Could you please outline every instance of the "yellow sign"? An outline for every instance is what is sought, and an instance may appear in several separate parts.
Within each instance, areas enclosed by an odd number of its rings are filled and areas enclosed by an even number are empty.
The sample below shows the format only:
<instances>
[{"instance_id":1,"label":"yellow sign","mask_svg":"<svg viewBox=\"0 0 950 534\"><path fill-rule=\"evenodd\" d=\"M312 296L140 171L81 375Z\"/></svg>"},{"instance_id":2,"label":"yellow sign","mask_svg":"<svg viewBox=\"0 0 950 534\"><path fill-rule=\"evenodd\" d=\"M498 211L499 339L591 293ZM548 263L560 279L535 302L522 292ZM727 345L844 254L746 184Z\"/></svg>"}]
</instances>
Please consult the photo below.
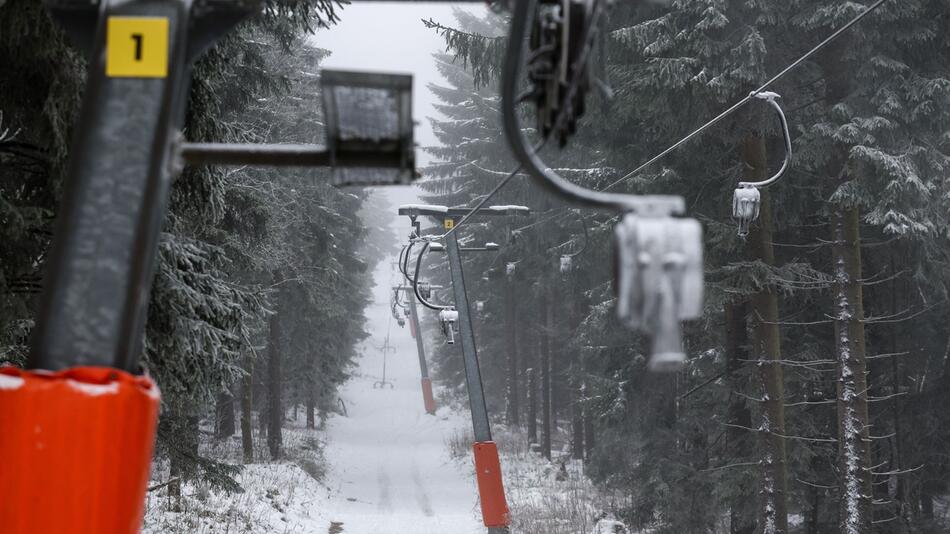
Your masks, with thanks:
<instances>
[{"instance_id":1,"label":"yellow sign","mask_svg":"<svg viewBox=\"0 0 950 534\"><path fill-rule=\"evenodd\" d=\"M169 22L167 18L153 17L116 17L108 17L107 26L107 41L106 74L110 77L151 78L165 78L168 74L169 39Z\"/></svg>"},{"instance_id":2,"label":"yellow sign","mask_svg":"<svg viewBox=\"0 0 950 534\"><path fill-rule=\"evenodd\" d=\"M452 219L445 219L444 222L444 227L446 230L450 230L455 227L454 226L454 220Z\"/></svg>"}]
</instances>

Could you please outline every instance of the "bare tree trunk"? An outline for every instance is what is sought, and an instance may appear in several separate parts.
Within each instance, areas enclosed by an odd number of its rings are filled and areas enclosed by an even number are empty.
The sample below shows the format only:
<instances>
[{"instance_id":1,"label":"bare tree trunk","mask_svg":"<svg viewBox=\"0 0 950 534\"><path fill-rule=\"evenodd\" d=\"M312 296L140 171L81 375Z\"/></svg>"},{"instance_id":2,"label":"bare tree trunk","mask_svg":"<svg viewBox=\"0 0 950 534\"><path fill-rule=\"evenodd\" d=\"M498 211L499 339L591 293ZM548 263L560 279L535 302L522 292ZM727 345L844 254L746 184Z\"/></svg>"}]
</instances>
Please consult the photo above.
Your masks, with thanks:
<instances>
[{"instance_id":1,"label":"bare tree trunk","mask_svg":"<svg viewBox=\"0 0 950 534\"><path fill-rule=\"evenodd\" d=\"M735 303L727 303L724 308L724 317L726 329L726 339L725 346L728 383L732 391L739 392L745 389L739 379L740 371L750 358L748 351L747 306L745 302ZM749 433L744 429L752 426L751 412L745 398L741 395L733 393L730 397L728 412L728 421L731 426L726 429L727 450L731 452L731 456L737 459L746 459L752 456ZM752 534L755 529L755 497L753 487L737 488L730 507L730 534Z\"/></svg>"},{"instance_id":2,"label":"bare tree trunk","mask_svg":"<svg viewBox=\"0 0 950 534\"><path fill-rule=\"evenodd\" d=\"M306 426L311 429L315 428L315 410L316 398L313 384L307 384L306 405Z\"/></svg>"},{"instance_id":3,"label":"bare tree trunk","mask_svg":"<svg viewBox=\"0 0 950 534\"><path fill-rule=\"evenodd\" d=\"M759 512L760 534L784 534L788 533L787 476L787 453L785 440L784 381L780 339L777 296L771 288L766 287L752 297L753 325L753 346L758 365L758 376L763 396L760 425L761 447L761 479ZM773 228L770 196L768 191L762 191L759 221L750 233L749 241L754 257L769 265L775 264L772 242ZM752 134L745 137L744 160L746 164L746 177L748 181L759 181L768 177L765 141L761 135Z\"/></svg>"},{"instance_id":4,"label":"bare tree trunk","mask_svg":"<svg viewBox=\"0 0 950 534\"><path fill-rule=\"evenodd\" d=\"M806 491L810 499L810 506L807 512L806 521L806 534L819 534L820 510L820 504L821 500L818 488L812 487L808 487Z\"/></svg>"},{"instance_id":5,"label":"bare tree trunk","mask_svg":"<svg viewBox=\"0 0 950 534\"><path fill-rule=\"evenodd\" d=\"M551 403L551 333L553 329L552 304L544 294L541 305L543 321L541 336L541 363L540 367L541 389L541 455L550 461L551 458L551 445L552 431L551 424L552 420Z\"/></svg>"},{"instance_id":6,"label":"bare tree trunk","mask_svg":"<svg viewBox=\"0 0 950 534\"><path fill-rule=\"evenodd\" d=\"M584 391L579 370L581 363L580 354L572 353L570 359L567 376L567 383L570 404L572 457L578 460L583 460L585 456L583 411L581 404L584 395ZM580 323L579 312L579 300L574 277L569 273L566 278L568 287L566 331L570 333L570 337L573 338Z\"/></svg>"},{"instance_id":7,"label":"bare tree trunk","mask_svg":"<svg viewBox=\"0 0 950 534\"><path fill-rule=\"evenodd\" d=\"M181 448L170 455L170 481L167 494L171 502L170 509L175 512L182 512L181 499L182 495L181 491L182 481L190 473L186 467L186 456L197 458L199 450L199 417L192 415L185 415L185 409L180 405L172 409L175 419L172 424L174 437L178 442L175 447Z\"/></svg>"},{"instance_id":8,"label":"bare tree trunk","mask_svg":"<svg viewBox=\"0 0 950 534\"><path fill-rule=\"evenodd\" d=\"M267 442L271 458L275 460L280 459L282 455L282 435L283 409L281 404L282 388L281 350L280 311L280 305L278 296L277 311L270 317L269 324L268 357L268 380L267 395L268 427ZM274 277L279 280L279 274Z\"/></svg>"},{"instance_id":9,"label":"bare tree trunk","mask_svg":"<svg viewBox=\"0 0 950 534\"><path fill-rule=\"evenodd\" d=\"M242 380L241 395L241 420L240 420L242 436L243 459L245 464L252 463L254 458L253 446L252 423L253 387L253 379L254 361L252 356L249 354L245 356L245 375Z\"/></svg>"},{"instance_id":10,"label":"bare tree trunk","mask_svg":"<svg viewBox=\"0 0 950 534\"><path fill-rule=\"evenodd\" d=\"M585 460L591 460L595 442L595 433L593 421L592 410L586 399L588 394L587 385L585 383L581 385L581 391L585 401L582 406L582 421L583 431L584 453Z\"/></svg>"},{"instance_id":11,"label":"bare tree trunk","mask_svg":"<svg viewBox=\"0 0 950 534\"><path fill-rule=\"evenodd\" d=\"M520 416L523 426L528 424L530 407L531 387L529 383L529 369L534 367L535 363L535 351L537 342L532 331L533 322L531 317L525 317L521 324L522 330L519 339L520 356L519 360L522 387L519 388L519 397L518 401L522 412Z\"/></svg>"},{"instance_id":12,"label":"bare tree trunk","mask_svg":"<svg viewBox=\"0 0 950 534\"><path fill-rule=\"evenodd\" d=\"M506 417L507 424L511 426L520 426L519 386L518 373L519 369L517 343L517 315L515 291L515 286L509 274L507 281L507 290L504 297L505 301L505 321L506 335L505 340L507 352Z\"/></svg>"},{"instance_id":13,"label":"bare tree trunk","mask_svg":"<svg viewBox=\"0 0 950 534\"><path fill-rule=\"evenodd\" d=\"M891 439L891 459L890 470L894 472L888 485L888 498L894 502L892 511L899 519L899 523L906 525L910 522L910 508L903 474L898 474L903 471L903 435L901 395L902 391L902 378L898 353L898 340L901 334L898 323L894 323L890 338L890 351L893 355L890 359L890 382L892 398L891 409L893 437ZM896 316L900 313L898 296L905 289L895 282L890 291L890 301L891 313ZM891 249L890 254L890 267L893 274L899 270L897 259L903 251Z\"/></svg>"},{"instance_id":14,"label":"bare tree trunk","mask_svg":"<svg viewBox=\"0 0 950 534\"><path fill-rule=\"evenodd\" d=\"M582 393L580 388L571 386L571 433L572 437L571 444L572 458L580 460L584 460L584 452L585 448L584 441L584 428L582 416L582 409L580 405L580 397Z\"/></svg>"},{"instance_id":15,"label":"bare tree trunk","mask_svg":"<svg viewBox=\"0 0 950 534\"><path fill-rule=\"evenodd\" d=\"M863 299L859 222L859 214L857 208L845 208L835 214L833 256L836 295L835 326L837 364L839 493L839 533L844 534L868 534L872 532L871 509L872 491L870 471L870 457L867 392L866 354L864 324Z\"/></svg>"},{"instance_id":16,"label":"bare tree trunk","mask_svg":"<svg viewBox=\"0 0 950 534\"><path fill-rule=\"evenodd\" d=\"M537 425L538 403L538 373L540 357L540 334L536 333L537 329L531 333L530 342L526 345L530 348L527 356L528 366L525 371L527 384L527 389L526 393L528 436L529 443L538 444L538 430ZM541 323L535 321L535 326L539 328Z\"/></svg>"},{"instance_id":17,"label":"bare tree trunk","mask_svg":"<svg viewBox=\"0 0 950 534\"><path fill-rule=\"evenodd\" d=\"M215 414L215 435L217 439L225 439L234 435L236 429L235 424L234 395L228 388L227 389L218 394L216 401Z\"/></svg>"}]
</instances>

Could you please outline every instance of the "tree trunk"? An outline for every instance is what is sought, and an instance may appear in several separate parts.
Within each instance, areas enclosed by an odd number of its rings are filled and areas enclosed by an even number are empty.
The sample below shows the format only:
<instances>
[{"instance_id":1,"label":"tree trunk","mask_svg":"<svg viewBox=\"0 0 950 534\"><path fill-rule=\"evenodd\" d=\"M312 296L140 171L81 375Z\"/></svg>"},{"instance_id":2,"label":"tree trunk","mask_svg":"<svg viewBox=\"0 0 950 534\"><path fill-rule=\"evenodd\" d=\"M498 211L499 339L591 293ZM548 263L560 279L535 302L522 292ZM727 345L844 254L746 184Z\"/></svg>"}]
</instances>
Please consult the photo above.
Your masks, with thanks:
<instances>
[{"instance_id":1,"label":"tree trunk","mask_svg":"<svg viewBox=\"0 0 950 534\"><path fill-rule=\"evenodd\" d=\"M543 321L541 336L541 360L540 364L541 392L541 453L544 458L551 460L552 417L551 408L551 335L553 328L552 305L545 294L542 298L541 306Z\"/></svg>"},{"instance_id":2,"label":"tree trunk","mask_svg":"<svg viewBox=\"0 0 950 534\"><path fill-rule=\"evenodd\" d=\"M226 390L218 394L216 401L215 414L215 435L217 439L225 439L234 435L236 429L235 424L234 395L230 390Z\"/></svg>"},{"instance_id":3,"label":"tree trunk","mask_svg":"<svg viewBox=\"0 0 950 534\"><path fill-rule=\"evenodd\" d=\"M739 378L741 370L750 358L748 351L747 318L747 305L743 302L733 304L727 303L724 308L724 317L726 329L726 338L725 347L727 362L726 372L731 391L741 392L745 388ZM749 434L744 428L749 428L752 424L751 411L746 400L743 396L733 393L730 397L728 412L729 425L736 425L726 429L727 451L731 451L731 457L738 459L748 459L752 457ZM737 488L730 507L730 534L752 534L755 529L755 497L753 487Z\"/></svg>"},{"instance_id":4,"label":"tree trunk","mask_svg":"<svg viewBox=\"0 0 950 534\"><path fill-rule=\"evenodd\" d=\"M310 429L315 429L315 411L316 397L313 384L307 384L306 405L306 427Z\"/></svg>"},{"instance_id":5,"label":"tree trunk","mask_svg":"<svg viewBox=\"0 0 950 534\"><path fill-rule=\"evenodd\" d=\"M588 392L586 383L582 383L581 388L581 393L585 400L582 406L582 422L583 430L584 456L587 461L591 459L594 447L595 440L594 431L594 426L592 412L589 402L587 400Z\"/></svg>"},{"instance_id":6,"label":"tree trunk","mask_svg":"<svg viewBox=\"0 0 950 534\"><path fill-rule=\"evenodd\" d=\"M268 384L267 391L268 425L267 443L272 460L280 459L282 455L282 433L283 411L281 403L282 390L281 349L280 345L281 339L279 314L280 306L278 297L277 311L270 317L269 324L268 357Z\"/></svg>"},{"instance_id":7,"label":"tree trunk","mask_svg":"<svg viewBox=\"0 0 950 534\"><path fill-rule=\"evenodd\" d=\"M507 352L506 421L508 425L518 427L520 422L519 411L519 388L518 373L519 369L517 343L517 314L515 293L515 286L509 274L507 285L507 290L504 295L505 303L505 323L506 335L505 340Z\"/></svg>"},{"instance_id":8,"label":"tree trunk","mask_svg":"<svg viewBox=\"0 0 950 534\"><path fill-rule=\"evenodd\" d=\"M818 488L812 487L808 487L807 490L809 496L810 504L806 519L806 534L820 534L819 530L820 514L820 505L821 501Z\"/></svg>"},{"instance_id":9,"label":"tree trunk","mask_svg":"<svg viewBox=\"0 0 950 534\"><path fill-rule=\"evenodd\" d=\"M581 404L584 395L584 391L579 370L581 363L579 354L572 354L571 356L566 380L570 399L570 404L572 457L577 460L583 460L585 456L583 411ZM573 338L580 323L578 310L579 300L574 277L569 273L567 277L568 297L566 301L567 311L566 332L570 332L570 337ZM567 341L563 344L567 346Z\"/></svg>"},{"instance_id":10,"label":"tree trunk","mask_svg":"<svg viewBox=\"0 0 950 534\"><path fill-rule=\"evenodd\" d=\"M240 420L242 436L243 459L245 464L252 463L254 458L253 446L252 423L253 387L253 377L254 361L252 356L249 354L245 356L245 369L246 373L242 380L241 394L241 420Z\"/></svg>"},{"instance_id":11,"label":"tree trunk","mask_svg":"<svg viewBox=\"0 0 950 534\"><path fill-rule=\"evenodd\" d=\"M751 301L753 313L753 348L758 365L758 377L763 395L761 419L759 426L761 439L761 478L759 512L760 534L784 534L788 533L787 476L787 455L785 439L784 384L780 338L777 295L767 286L754 296ZM762 191L759 221L750 233L749 242L754 257L769 265L775 264L772 242L772 218L770 196L767 191ZM744 160L746 164L746 180L751 181L766 180L768 172L764 137L755 134L745 137Z\"/></svg>"},{"instance_id":12,"label":"tree trunk","mask_svg":"<svg viewBox=\"0 0 950 534\"><path fill-rule=\"evenodd\" d=\"M837 359L839 496L839 530L841 534L867 534L871 532L872 497L868 416L866 358L863 305L863 298L859 224L859 214L857 208L846 208L835 213L833 257L836 295L835 318L836 353Z\"/></svg>"},{"instance_id":13,"label":"tree trunk","mask_svg":"<svg viewBox=\"0 0 950 534\"><path fill-rule=\"evenodd\" d=\"M526 396L527 412L528 438L529 443L538 444L537 416L538 410L538 374L540 355L540 334L537 333L537 329L540 328L540 322L536 321L534 323L536 327L535 331L530 334L530 343L525 344L529 347L529 353L525 356L529 366L525 370L527 386Z\"/></svg>"},{"instance_id":14,"label":"tree trunk","mask_svg":"<svg viewBox=\"0 0 950 534\"><path fill-rule=\"evenodd\" d=\"M893 437L891 441L892 449L890 470L895 473L901 473L903 469L903 439L901 393L902 389L901 378L902 377L898 353L898 340L901 336L898 323L894 323L890 338L890 351L893 355L890 359L891 394L894 395L891 404L891 410ZM889 490L888 498L894 502L892 513L898 517L901 524L908 524L910 520L906 486L903 474L893 474L888 485ZM891 301L890 305L892 314L896 316L900 313L898 296L904 289L895 281L890 292ZM898 264L897 259L902 251L891 249L890 258L890 268L892 273L898 272Z\"/></svg>"},{"instance_id":15,"label":"tree trunk","mask_svg":"<svg viewBox=\"0 0 950 534\"><path fill-rule=\"evenodd\" d=\"M168 496L171 501L170 509L175 512L182 512L181 499L181 489L183 479L189 478L189 471L185 465L186 456L198 458L199 437L199 417L192 415L185 415L185 409L179 405L173 411L175 420L172 424L174 439L178 441L177 446L182 448L170 455L170 463L169 476L171 481L168 486Z\"/></svg>"},{"instance_id":16,"label":"tree trunk","mask_svg":"<svg viewBox=\"0 0 950 534\"><path fill-rule=\"evenodd\" d=\"M583 461L585 448L584 443L584 428L582 416L582 409L580 405L580 399L582 392L580 388L571 386L571 433L572 437L571 444L572 458Z\"/></svg>"}]
</instances>

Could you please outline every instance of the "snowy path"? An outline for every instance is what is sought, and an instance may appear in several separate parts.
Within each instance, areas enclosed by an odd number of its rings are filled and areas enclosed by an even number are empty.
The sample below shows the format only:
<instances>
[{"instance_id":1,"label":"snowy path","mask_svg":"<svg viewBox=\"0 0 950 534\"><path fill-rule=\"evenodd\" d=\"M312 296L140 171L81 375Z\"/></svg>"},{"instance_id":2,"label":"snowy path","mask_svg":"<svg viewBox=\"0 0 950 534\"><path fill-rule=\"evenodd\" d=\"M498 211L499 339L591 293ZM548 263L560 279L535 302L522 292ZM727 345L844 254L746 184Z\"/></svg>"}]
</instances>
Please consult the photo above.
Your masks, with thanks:
<instances>
[{"instance_id":1,"label":"snowy path","mask_svg":"<svg viewBox=\"0 0 950 534\"><path fill-rule=\"evenodd\" d=\"M338 534L454 534L485 533L478 514L475 482L468 468L449 459L447 443L456 430L467 424L464 418L443 408L436 417L425 414L420 386L420 374L414 342L407 329L400 329L392 322L390 342L397 350L389 354L386 379L394 384L394 389L374 389L373 384L382 378L383 356L377 348L383 344L389 323L388 293L391 286L390 261L378 264L376 274L375 304L367 310L372 338L366 342L356 375L343 388L340 395L346 404L348 417L336 416L328 424L325 452L329 470L325 482L331 491L330 500L320 515L343 529ZM424 314L422 321L433 319Z\"/></svg>"}]
</instances>

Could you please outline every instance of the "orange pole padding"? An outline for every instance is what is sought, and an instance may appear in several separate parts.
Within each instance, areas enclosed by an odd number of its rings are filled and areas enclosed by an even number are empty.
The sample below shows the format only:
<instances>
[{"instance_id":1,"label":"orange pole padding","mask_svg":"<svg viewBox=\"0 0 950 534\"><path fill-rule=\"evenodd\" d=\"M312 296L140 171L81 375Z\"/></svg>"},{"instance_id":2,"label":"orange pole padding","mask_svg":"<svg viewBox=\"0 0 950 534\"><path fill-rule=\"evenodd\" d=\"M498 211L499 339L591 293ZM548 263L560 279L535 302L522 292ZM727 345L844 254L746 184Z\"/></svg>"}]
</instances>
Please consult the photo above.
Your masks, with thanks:
<instances>
[{"instance_id":1,"label":"orange pole padding","mask_svg":"<svg viewBox=\"0 0 950 534\"><path fill-rule=\"evenodd\" d=\"M476 474L484 525L490 528L509 527L509 511L506 500L502 478L502 474L497 447L494 441L474 443L474 451Z\"/></svg>"},{"instance_id":2,"label":"orange pole padding","mask_svg":"<svg viewBox=\"0 0 950 534\"><path fill-rule=\"evenodd\" d=\"M425 411L429 414L434 415L437 408L433 393L432 382L429 377L423 377L421 381L424 400Z\"/></svg>"},{"instance_id":3,"label":"orange pole padding","mask_svg":"<svg viewBox=\"0 0 950 534\"><path fill-rule=\"evenodd\" d=\"M81 367L56 372L31 371L4 366L0 371L0 530L5 534L135 534L141 529L160 404L160 392L152 379L109 368Z\"/></svg>"}]
</instances>

